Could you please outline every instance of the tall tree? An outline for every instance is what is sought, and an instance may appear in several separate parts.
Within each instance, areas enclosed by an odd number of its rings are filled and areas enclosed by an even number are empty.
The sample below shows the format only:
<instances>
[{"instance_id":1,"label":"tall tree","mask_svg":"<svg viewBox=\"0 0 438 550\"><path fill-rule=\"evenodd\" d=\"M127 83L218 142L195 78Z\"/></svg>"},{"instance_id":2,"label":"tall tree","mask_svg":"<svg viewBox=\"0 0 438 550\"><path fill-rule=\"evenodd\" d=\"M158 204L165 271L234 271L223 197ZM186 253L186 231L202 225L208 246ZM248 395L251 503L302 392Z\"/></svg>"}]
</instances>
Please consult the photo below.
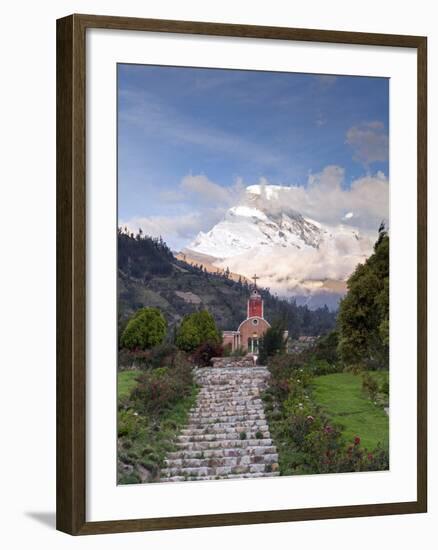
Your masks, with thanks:
<instances>
[{"instance_id":1,"label":"tall tree","mask_svg":"<svg viewBox=\"0 0 438 550\"><path fill-rule=\"evenodd\" d=\"M132 350L137 349L147 349L162 343L166 335L167 327L167 323L161 312L157 308L149 307L139 309L128 322L121 336L121 346Z\"/></svg>"},{"instance_id":2,"label":"tall tree","mask_svg":"<svg viewBox=\"0 0 438 550\"><path fill-rule=\"evenodd\" d=\"M221 342L221 335L217 327L213 317L207 310L202 310L185 316L177 332L176 339L176 345L181 349L187 351L191 351L203 344L207 342L214 344L217 344Z\"/></svg>"},{"instance_id":3,"label":"tall tree","mask_svg":"<svg viewBox=\"0 0 438 550\"><path fill-rule=\"evenodd\" d=\"M371 368L387 368L389 363L389 237L383 224L379 230L379 237L374 247L374 252L364 264L359 264L347 283L348 292L340 304L338 319L339 344L338 348L342 361L349 366L353 364Z\"/></svg>"}]
</instances>

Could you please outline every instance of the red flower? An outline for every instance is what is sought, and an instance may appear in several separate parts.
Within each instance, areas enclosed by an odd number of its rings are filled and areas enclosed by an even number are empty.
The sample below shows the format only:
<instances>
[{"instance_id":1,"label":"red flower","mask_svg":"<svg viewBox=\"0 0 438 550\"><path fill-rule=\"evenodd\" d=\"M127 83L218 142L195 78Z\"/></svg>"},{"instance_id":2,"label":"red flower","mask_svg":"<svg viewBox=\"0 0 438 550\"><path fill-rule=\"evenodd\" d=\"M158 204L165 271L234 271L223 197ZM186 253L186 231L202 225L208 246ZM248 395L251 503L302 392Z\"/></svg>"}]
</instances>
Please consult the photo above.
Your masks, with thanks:
<instances>
[{"instance_id":1,"label":"red flower","mask_svg":"<svg viewBox=\"0 0 438 550\"><path fill-rule=\"evenodd\" d=\"M369 461L373 460L373 456L370 452L367 456Z\"/></svg>"},{"instance_id":2,"label":"red flower","mask_svg":"<svg viewBox=\"0 0 438 550\"><path fill-rule=\"evenodd\" d=\"M354 439L354 443L355 445L359 445L361 440L360 437L356 436Z\"/></svg>"}]
</instances>

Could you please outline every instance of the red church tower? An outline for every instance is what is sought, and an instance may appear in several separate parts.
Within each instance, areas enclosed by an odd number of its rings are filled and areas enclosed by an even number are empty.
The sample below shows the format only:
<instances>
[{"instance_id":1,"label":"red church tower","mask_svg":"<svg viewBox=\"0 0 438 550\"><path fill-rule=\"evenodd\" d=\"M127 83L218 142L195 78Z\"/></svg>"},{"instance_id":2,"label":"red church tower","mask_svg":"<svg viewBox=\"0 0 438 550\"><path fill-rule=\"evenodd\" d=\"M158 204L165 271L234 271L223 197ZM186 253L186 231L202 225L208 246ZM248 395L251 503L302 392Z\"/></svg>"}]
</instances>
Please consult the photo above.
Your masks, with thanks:
<instances>
[{"instance_id":1,"label":"red church tower","mask_svg":"<svg viewBox=\"0 0 438 550\"><path fill-rule=\"evenodd\" d=\"M257 289L256 282L258 278L255 274L253 278L254 280L254 286L247 304L247 318L258 317L264 319L263 305L263 301L261 296Z\"/></svg>"}]
</instances>

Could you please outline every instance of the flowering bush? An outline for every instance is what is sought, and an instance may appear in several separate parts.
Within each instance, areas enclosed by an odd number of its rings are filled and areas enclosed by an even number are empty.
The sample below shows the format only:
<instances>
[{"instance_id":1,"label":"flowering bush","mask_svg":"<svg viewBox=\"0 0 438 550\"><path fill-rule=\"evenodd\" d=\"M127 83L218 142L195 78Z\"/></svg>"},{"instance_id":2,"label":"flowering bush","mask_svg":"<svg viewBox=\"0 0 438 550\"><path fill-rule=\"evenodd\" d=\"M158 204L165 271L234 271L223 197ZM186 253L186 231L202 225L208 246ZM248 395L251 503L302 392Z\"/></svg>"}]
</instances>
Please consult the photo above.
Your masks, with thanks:
<instances>
[{"instance_id":1,"label":"flowering bush","mask_svg":"<svg viewBox=\"0 0 438 550\"><path fill-rule=\"evenodd\" d=\"M313 401L311 391L314 369L304 366L298 357L275 357L269 366L271 374L270 386L263 396L272 434L279 450L280 471L284 474L303 473L328 473L379 470L389 469L388 453L380 448L370 452L362 448L360 437L356 436L351 444L346 443L343 437L341 428L333 423L321 409Z\"/></svg>"}]
</instances>

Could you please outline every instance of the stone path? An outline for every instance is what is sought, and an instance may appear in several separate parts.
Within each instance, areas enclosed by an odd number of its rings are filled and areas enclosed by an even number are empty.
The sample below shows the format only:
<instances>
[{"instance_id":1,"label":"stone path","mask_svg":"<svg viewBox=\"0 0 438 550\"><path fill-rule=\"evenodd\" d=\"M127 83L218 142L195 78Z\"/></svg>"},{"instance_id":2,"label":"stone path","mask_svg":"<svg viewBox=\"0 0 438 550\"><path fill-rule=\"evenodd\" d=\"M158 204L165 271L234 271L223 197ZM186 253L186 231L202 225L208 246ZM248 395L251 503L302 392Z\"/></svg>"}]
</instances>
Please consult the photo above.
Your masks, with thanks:
<instances>
[{"instance_id":1,"label":"stone path","mask_svg":"<svg viewBox=\"0 0 438 550\"><path fill-rule=\"evenodd\" d=\"M269 372L266 367L230 367L216 368L210 367L197 369L196 378L200 388L196 407L191 410L188 424L181 432L176 443L178 450L169 454L166 461L166 467L161 472L161 481L176 481L268 477L279 475L277 451L271 439L260 394L266 388Z\"/></svg>"}]
</instances>

